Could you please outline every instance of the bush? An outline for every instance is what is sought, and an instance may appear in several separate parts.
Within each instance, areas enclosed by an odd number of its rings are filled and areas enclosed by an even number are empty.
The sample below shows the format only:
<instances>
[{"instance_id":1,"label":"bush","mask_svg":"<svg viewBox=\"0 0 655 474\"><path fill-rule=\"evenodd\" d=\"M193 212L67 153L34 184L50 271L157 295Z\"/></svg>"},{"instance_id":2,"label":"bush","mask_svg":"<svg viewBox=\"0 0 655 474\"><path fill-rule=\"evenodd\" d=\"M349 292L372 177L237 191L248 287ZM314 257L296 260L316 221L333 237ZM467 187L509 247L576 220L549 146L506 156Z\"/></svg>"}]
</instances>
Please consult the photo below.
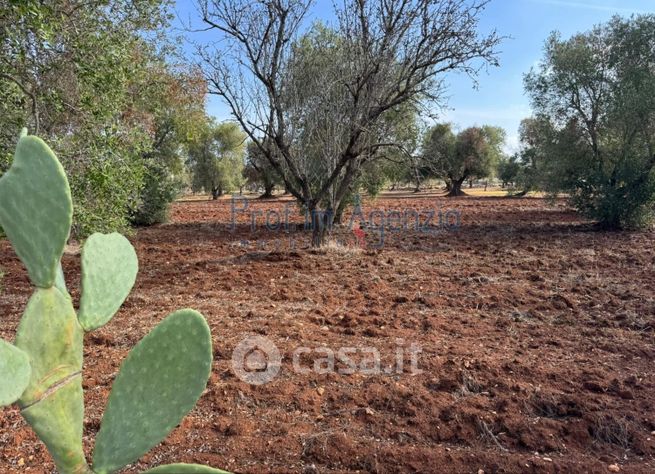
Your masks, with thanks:
<instances>
[{"instance_id":1,"label":"bush","mask_svg":"<svg viewBox=\"0 0 655 474\"><path fill-rule=\"evenodd\" d=\"M178 196L182 185L181 181L173 177L166 167L155 163L151 163L146 166L144 177L144 182L139 206L133 214L131 220L134 225L147 226L167 222L169 215L170 205Z\"/></svg>"},{"instance_id":2,"label":"bush","mask_svg":"<svg viewBox=\"0 0 655 474\"><path fill-rule=\"evenodd\" d=\"M143 181L144 169L140 159L128 156L124 158L120 157L107 158L102 156L91 157L82 167L70 162L64 162L64 166L70 177L70 187L75 204L72 236L79 239L84 238L95 232L111 232L116 231L125 232L129 231L129 216L136 211L139 201L139 196Z\"/></svg>"}]
</instances>

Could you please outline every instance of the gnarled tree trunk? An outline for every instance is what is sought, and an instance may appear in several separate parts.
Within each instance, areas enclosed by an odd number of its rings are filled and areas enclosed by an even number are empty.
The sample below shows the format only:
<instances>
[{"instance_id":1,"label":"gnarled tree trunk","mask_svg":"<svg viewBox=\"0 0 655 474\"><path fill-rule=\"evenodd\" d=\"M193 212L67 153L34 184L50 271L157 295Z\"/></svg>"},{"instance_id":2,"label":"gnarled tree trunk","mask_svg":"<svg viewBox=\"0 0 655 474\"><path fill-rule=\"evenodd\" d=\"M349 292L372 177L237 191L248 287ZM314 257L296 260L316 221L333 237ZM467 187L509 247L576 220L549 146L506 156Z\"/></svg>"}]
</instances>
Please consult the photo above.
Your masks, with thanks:
<instances>
[{"instance_id":1,"label":"gnarled tree trunk","mask_svg":"<svg viewBox=\"0 0 655 474\"><path fill-rule=\"evenodd\" d=\"M452 197L463 196L467 195L462 191L462 185L466 178L462 178L457 180L452 180L451 185L451 187L447 195L447 197Z\"/></svg>"}]
</instances>

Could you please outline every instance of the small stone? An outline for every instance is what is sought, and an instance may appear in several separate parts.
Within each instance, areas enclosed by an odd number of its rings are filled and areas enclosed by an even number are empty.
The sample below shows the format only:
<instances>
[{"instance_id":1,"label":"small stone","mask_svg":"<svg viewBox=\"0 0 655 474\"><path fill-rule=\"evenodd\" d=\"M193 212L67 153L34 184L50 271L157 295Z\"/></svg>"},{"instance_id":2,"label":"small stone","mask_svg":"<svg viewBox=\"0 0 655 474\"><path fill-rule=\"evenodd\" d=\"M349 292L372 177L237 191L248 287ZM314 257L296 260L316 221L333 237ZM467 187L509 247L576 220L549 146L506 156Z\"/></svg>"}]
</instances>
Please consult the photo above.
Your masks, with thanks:
<instances>
[{"instance_id":1,"label":"small stone","mask_svg":"<svg viewBox=\"0 0 655 474\"><path fill-rule=\"evenodd\" d=\"M608 470L611 472L620 472L620 468L617 464L613 464L608 466Z\"/></svg>"},{"instance_id":2,"label":"small stone","mask_svg":"<svg viewBox=\"0 0 655 474\"><path fill-rule=\"evenodd\" d=\"M319 387L318 389L317 387L317 393L322 396L325 393L325 389L323 387Z\"/></svg>"},{"instance_id":3,"label":"small stone","mask_svg":"<svg viewBox=\"0 0 655 474\"><path fill-rule=\"evenodd\" d=\"M25 463L24 458L20 458L17 463L18 466L20 467L24 466Z\"/></svg>"},{"instance_id":4,"label":"small stone","mask_svg":"<svg viewBox=\"0 0 655 474\"><path fill-rule=\"evenodd\" d=\"M551 458L545 457L541 459L545 460L543 461L549 462L553 462Z\"/></svg>"},{"instance_id":5,"label":"small stone","mask_svg":"<svg viewBox=\"0 0 655 474\"><path fill-rule=\"evenodd\" d=\"M483 469L479 469L477 473L478 474L485 474L485 471Z\"/></svg>"},{"instance_id":6,"label":"small stone","mask_svg":"<svg viewBox=\"0 0 655 474\"><path fill-rule=\"evenodd\" d=\"M371 416L375 414L374 410L369 407L361 407L352 411L353 414L358 415L366 415Z\"/></svg>"},{"instance_id":7,"label":"small stone","mask_svg":"<svg viewBox=\"0 0 655 474\"><path fill-rule=\"evenodd\" d=\"M319 471L313 463L312 465L304 467L303 474L315 474L319 473Z\"/></svg>"}]
</instances>

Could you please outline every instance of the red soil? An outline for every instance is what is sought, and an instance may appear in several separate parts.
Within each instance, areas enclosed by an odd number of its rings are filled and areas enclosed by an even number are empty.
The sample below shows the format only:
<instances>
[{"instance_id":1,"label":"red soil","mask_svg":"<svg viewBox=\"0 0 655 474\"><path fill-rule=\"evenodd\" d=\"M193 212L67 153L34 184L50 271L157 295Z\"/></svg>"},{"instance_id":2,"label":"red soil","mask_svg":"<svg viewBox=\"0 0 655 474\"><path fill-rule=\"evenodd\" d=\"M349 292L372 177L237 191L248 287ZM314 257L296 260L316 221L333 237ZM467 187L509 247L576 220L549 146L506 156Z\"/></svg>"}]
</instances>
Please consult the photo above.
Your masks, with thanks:
<instances>
[{"instance_id":1,"label":"red soil","mask_svg":"<svg viewBox=\"0 0 655 474\"><path fill-rule=\"evenodd\" d=\"M230 231L230 200L183 202L174 205L171 224L138 230L132 238L142 266L135 289L119 313L107 326L86 336L84 380L86 402L85 443L90 452L112 382L126 353L164 316L177 308L192 307L205 314L213 333L215 363L208 387L195 409L166 440L125 472L172 462L197 462L238 472L457 472L606 472L616 463L622 472L655 473L655 331L655 233L600 233L560 202L549 208L541 199L463 198L451 199L394 195L363 204L365 215L373 208L402 211L411 208L424 211L454 209L461 213L461 228L428 233L410 229L386 233L383 248L374 249L379 233L363 226L368 250L309 250L307 232L292 232L295 248L289 249L289 234L263 229L263 211L291 206L290 219L302 222L291 202L251 200L248 213L239 214L237 229ZM386 365L394 361L399 338L403 347L414 343L423 348L417 359L421 374L300 374L293 371L292 356L296 347L375 347ZM13 407L0 411L0 472L53 472L53 465L45 449ZM236 378L230 361L234 347L249 334L263 335L276 344L284 358L279 376L266 385L252 386ZM0 295L0 336L11 341L31 290L26 273L6 241L0 243L0 260L5 274ZM79 293L79 255L66 255L63 262L74 299ZM322 356L314 351L302 357L303 368ZM248 225L252 210L260 210L253 233ZM354 245L358 236L345 229L339 233Z\"/></svg>"}]
</instances>

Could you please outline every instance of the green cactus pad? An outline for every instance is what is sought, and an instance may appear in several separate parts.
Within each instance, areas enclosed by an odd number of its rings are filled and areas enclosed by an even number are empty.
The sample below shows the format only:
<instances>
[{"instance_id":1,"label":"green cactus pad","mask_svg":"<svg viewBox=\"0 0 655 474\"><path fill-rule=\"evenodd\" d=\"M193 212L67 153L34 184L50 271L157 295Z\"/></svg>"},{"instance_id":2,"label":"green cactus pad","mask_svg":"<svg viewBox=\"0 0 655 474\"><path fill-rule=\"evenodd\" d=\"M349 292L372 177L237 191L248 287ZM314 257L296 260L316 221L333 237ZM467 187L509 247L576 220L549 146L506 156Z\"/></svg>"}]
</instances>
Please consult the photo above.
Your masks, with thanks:
<instances>
[{"instance_id":1,"label":"green cactus pad","mask_svg":"<svg viewBox=\"0 0 655 474\"><path fill-rule=\"evenodd\" d=\"M68 295L68 292L64 274L61 262L58 263L56 276L54 286L61 291L64 295Z\"/></svg>"},{"instance_id":2,"label":"green cactus pad","mask_svg":"<svg viewBox=\"0 0 655 474\"><path fill-rule=\"evenodd\" d=\"M82 250L82 290L80 303L79 318L80 323L87 332L105 325L113 317L129 294L135 282L138 269L138 261L136 253L129 241L123 236L117 233L113 233L108 235L96 233L89 237Z\"/></svg>"},{"instance_id":3,"label":"green cactus pad","mask_svg":"<svg viewBox=\"0 0 655 474\"><path fill-rule=\"evenodd\" d=\"M60 473L80 473L89 472L84 454L82 441L84 409L81 375L77 374L68 379L63 383L52 388L45 398L37 403L22 410L22 415L32 427L38 436L46 445Z\"/></svg>"},{"instance_id":4,"label":"green cactus pad","mask_svg":"<svg viewBox=\"0 0 655 474\"><path fill-rule=\"evenodd\" d=\"M103 474L115 471L136 460L164 439L193 407L205 388L211 368L212 358L211 338L209 328L202 315L192 310L179 310L170 315L158 325L134 347L124 362L114 383L104 415L101 427L96 439L93 468L96 473Z\"/></svg>"},{"instance_id":5,"label":"green cactus pad","mask_svg":"<svg viewBox=\"0 0 655 474\"><path fill-rule=\"evenodd\" d=\"M18 400L29 384L31 372L31 368L28 355L24 351L1 339L0 340L0 407L11 404Z\"/></svg>"},{"instance_id":6,"label":"green cactus pad","mask_svg":"<svg viewBox=\"0 0 655 474\"><path fill-rule=\"evenodd\" d=\"M174 464L159 466L143 472L143 474L230 474L229 472L218 469L211 468L206 466L194 464L189 464L177 463L179 464Z\"/></svg>"},{"instance_id":7,"label":"green cactus pad","mask_svg":"<svg viewBox=\"0 0 655 474\"><path fill-rule=\"evenodd\" d=\"M0 180L0 224L10 241L16 253L26 266L31 280L35 286L45 288L53 286L56 277L57 267L70 232L73 210L70 190L64 170L54 154L42 140L33 136L22 136L19 141L12 166Z\"/></svg>"},{"instance_id":8,"label":"green cactus pad","mask_svg":"<svg viewBox=\"0 0 655 474\"><path fill-rule=\"evenodd\" d=\"M30 383L18 402L23 408L40 399L51 386L72 375L81 371L83 354L83 332L77 320L70 298L54 287L49 289L37 289L30 299L18 329L16 339L16 346L28 354L32 369Z\"/></svg>"}]
</instances>

